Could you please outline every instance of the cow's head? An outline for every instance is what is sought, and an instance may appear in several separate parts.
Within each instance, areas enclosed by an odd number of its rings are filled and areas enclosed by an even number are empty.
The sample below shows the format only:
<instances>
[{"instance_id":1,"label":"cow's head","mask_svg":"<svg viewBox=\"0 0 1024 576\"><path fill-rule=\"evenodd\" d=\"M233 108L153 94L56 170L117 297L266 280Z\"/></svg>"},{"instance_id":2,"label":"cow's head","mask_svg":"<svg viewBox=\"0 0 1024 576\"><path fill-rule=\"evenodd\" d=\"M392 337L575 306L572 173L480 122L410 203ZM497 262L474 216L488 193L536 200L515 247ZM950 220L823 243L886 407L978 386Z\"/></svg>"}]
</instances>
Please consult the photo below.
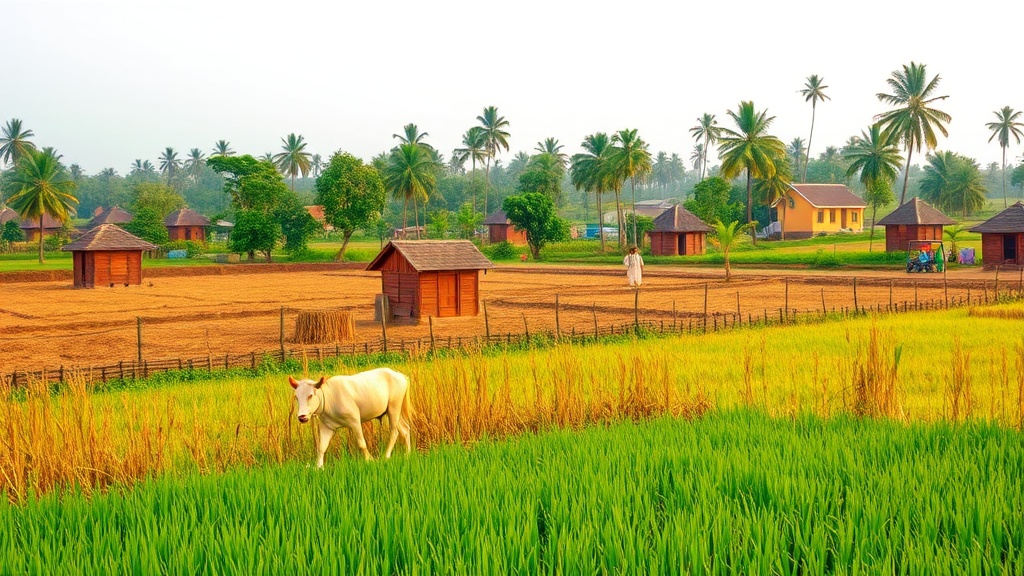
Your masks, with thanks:
<instances>
[{"instance_id":1,"label":"cow's head","mask_svg":"<svg viewBox=\"0 0 1024 576\"><path fill-rule=\"evenodd\" d=\"M320 400L315 393L323 384L325 380L323 376L317 381L306 379L299 381L289 376L289 383L294 390L298 406L298 418L299 422L304 423L308 422L310 415L316 412L320 407Z\"/></svg>"}]
</instances>

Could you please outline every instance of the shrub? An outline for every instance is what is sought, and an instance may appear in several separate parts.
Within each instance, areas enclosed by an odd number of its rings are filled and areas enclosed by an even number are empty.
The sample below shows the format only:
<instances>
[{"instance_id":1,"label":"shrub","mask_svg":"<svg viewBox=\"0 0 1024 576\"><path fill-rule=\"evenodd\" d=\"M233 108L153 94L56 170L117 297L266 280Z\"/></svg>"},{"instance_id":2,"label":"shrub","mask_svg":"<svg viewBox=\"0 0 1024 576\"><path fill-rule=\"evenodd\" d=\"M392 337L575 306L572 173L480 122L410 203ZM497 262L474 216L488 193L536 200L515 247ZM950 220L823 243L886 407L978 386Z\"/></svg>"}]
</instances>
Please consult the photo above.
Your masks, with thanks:
<instances>
[{"instance_id":1,"label":"shrub","mask_svg":"<svg viewBox=\"0 0 1024 576\"><path fill-rule=\"evenodd\" d=\"M195 258L200 256L204 253L205 249L204 245L201 242L189 240L178 240L167 243L163 247L166 251L177 250L186 250L186 254L188 258Z\"/></svg>"},{"instance_id":2,"label":"shrub","mask_svg":"<svg viewBox=\"0 0 1024 576\"><path fill-rule=\"evenodd\" d=\"M819 248L810 264L811 268L834 268L841 267L842 263L838 256L834 252L830 252Z\"/></svg>"},{"instance_id":3,"label":"shrub","mask_svg":"<svg viewBox=\"0 0 1024 576\"><path fill-rule=\"evenodd\" d=\"M508 241L503 241L489 247L486 251L492 260L513 260L519 257L519 251L513 244Z\"/></svg>"}]
</instances>

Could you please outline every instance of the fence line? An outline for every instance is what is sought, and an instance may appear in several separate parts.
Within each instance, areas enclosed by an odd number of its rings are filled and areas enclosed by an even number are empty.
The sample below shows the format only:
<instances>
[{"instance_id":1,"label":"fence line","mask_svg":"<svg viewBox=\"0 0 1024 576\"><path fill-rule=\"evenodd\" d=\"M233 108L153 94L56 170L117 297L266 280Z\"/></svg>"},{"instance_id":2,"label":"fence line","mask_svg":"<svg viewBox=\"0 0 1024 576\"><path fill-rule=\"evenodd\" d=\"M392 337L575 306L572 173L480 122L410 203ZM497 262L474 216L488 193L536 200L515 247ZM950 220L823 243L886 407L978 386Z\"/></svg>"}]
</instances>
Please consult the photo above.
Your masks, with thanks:
<instances>
[{"instance_id":1,"label":"fence line","mask_svg":"<svg viewBox=\"0 0 1024 576\"><path fill-rule=\"evenodd\" d=\"M154 360L143 359L125 360L114 364L86 367L57 367L34 372L16 371L0 375L0 386L6 389L24 386L31 382L51 384L64 382L71 373L91 384L142 379L161 372L199 370L210 372L240 368L255 369L267 360L280 363L289 359L304 358L321 362L325 359L388 352L404 354L489 346L520 346L544 340L555 341L586 342L609 336L649 332L667 334L697 334L737 329L754 326L768 326L792 323L822 322L836 316L845 318L855 315L914 312L964 307L989 303L987 295L975 298L956 298L895 302L886 305L878 304L858 308L844 307L825 309L786 310L782 308L770 312L766 307L761 314L719 311L688 316L685 321L673 313L671 321L640 319L642 311L637 308L634 321L600 327L595 323L593 330L577 331L575 325L568 331L558 329L531 333L526 323L522 333L494 334L488 327L486 335L466 336L423 336L415 338L379 338L372 341L311 347L287 348L243 353ZM1024 292L1002 294L1000 300L1020 301ZM664 311L658 311L657 316L664 316Z\"/></svg>"}]
</instances>

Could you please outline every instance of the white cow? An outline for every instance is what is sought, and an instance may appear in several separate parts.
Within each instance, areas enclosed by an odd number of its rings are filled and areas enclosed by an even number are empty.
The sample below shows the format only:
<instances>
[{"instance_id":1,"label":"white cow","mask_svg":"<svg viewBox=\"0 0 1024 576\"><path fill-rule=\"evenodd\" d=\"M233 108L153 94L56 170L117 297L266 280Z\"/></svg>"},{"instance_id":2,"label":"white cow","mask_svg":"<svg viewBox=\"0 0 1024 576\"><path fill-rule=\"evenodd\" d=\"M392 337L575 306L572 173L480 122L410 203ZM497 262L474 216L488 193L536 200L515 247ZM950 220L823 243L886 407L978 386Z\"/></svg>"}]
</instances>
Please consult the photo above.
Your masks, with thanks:
<instances>
[{"instance_id":1,"label":"white cow","mask_svg":"<svg viewBox=\"0 0 1024 576\"><path fill-rule=\"evenodd\" d=\"M388 368L378 368L349 376L341 375L326 379L297 381L289 375L289 382L294 390L298 406L298 420L302 423L308 422L311 416L319 416L319 442L317 468L323 468L325 452L336 430L341 427L346 427L353 432L366 460L371 460L362 431L363 422L388 416L391 432L385 456L389 459L399 434L403 436L407 453L411 451L410 424L412 407L408 391L408 377Z\"/></svg>"}]
</instances>

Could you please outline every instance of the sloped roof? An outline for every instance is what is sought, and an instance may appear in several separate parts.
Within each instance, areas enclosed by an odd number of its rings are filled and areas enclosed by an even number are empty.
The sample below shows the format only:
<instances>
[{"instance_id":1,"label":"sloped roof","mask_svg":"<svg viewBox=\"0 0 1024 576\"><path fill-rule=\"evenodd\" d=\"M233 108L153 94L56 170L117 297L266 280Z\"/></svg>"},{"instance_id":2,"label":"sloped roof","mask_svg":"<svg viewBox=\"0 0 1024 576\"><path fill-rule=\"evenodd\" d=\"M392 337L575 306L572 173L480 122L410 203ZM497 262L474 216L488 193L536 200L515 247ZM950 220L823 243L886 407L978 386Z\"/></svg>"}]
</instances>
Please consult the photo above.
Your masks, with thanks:
<instances>
[{"instance_id":1,"label":"sloped roof","mask_svg":"<svg viewBox=\"0 0 1024 576\"><path fill-rule=\"evenodd\" d=\"M111 208L103 211L97 215L88 223L87 228L92 228L101 224L122 224L130 222L134 219L133 215L117 206Z\"/></svg>"},{"instance_id":2,"label":"sloped roof","mask_svg":"<svg viewBox=\"0 0 1024 576\"><path fill-rule=\"evenodd\" d=\"M210 220L204 216L188 208L183 208L168 215L164 220L165 226L173 227L176 226L201 226L205 227L210 225Z\"/></svg>"},{"instance_id":3,"label":"sloped roof","mask_svg":"<svg viewBox=\"0 0 1024 576\"><path fill-rule=\"evenodd\" d=\"M311 205L303 207L317 222L324 223L326 219L322 205Z\"/></svg>"},{"instance_id":4,"label":"sloped roof","mask_svg":"<svg viewBox=\"0 0 1024 576\"><path fill-rule=\"evenodd\" d=\"M473 243L467 240L391 240L365 269L370 271L379 270L394 251L399 252L417 272L449 270L476 270L494 268L493 264L485 257Z\"/></svg>"},{"instance_id":5,"label":"sloped roof","mask_svg":"<svg viewBox=\"0 0 1024 576\"><path fill-rule=\"evenodd\" d=\"M114 224L100 224L84 234L76 241L61 248L62 251L142 251L155 249L156 246L135 236Z\"/></svg>"},{"instance_id":6,"label":"sloped roof","mask_svg":"<svg viewBox=\"0 0 1024 576\"><path fill-rule=\"evenodd\" d=\"M58 229L63 227L63 224L48 214L43 214L43 229ZM38 217L30 220L22 220L19 226L20 228L25 230L36 229L38 230L39 226L39 222Z\"/></svg>"},{"instance_id":7,"label":"sloped roof","mask_svg":"<svg viewBox=\"0 0 1024 576\"><path fill-rule=\"evenodd\" d=\"M955 221L919 198L914 197L877 222L878 225L954 225Z\"/></svg>"},{"instance_id":8,"label":"sloped roof","mask_svg":"<svg viewBox=\"0 0 1024 576\"><path fill-rule=\"evenodd\" d=\"M3 207L0 211L0 225L4 224L9 221L13 220L17 220L20 216L15 211L7 207Z\"/></svg>"},{"instance_id":9,"label":"sloped roof","mask_svg":"<svg viewBox=\"0 0 1024 576\"><path fill-rule=\"evenodd\" d=\"M842 184L802 184L790 184L790 188L805 199L813 206L819 208L849 208L866 207L866 202L855 194L846 186Z\"/></svg>"},{"instance_id":10,"label":"sloped roof","mask_svg":"<svg viewBox=\"0 0 1024 576\"><path fill-rule=\"evenodd\" d=\"M510 223L504 210L498 209L491 213L483 222L484 225L501 225L510 224Z\"/></svg>"},{"instance_id":11,"label":"sloped roof","mask_svg":"<svg viewBox=\"0 0 1024 576\"><path fill-rule=\"evenodd\" d=\"M692 213L681 206L676 205L667 209L654 219L654 226L653 231L660 232L680 232L684 233L697 232L711 232L712 228Z\"/></svg>"},{"instance_id":12,"label":"sloped roof","mask_svg":"<svg viewBox=\"0 0 1024 576\"><path fill-rule=\"evenodd\" d=\"M1024 203L1017 202L984 222L970 229L972 232L987 233L1020 233L1024 232Z\"/></svg>"}]
</instances>

